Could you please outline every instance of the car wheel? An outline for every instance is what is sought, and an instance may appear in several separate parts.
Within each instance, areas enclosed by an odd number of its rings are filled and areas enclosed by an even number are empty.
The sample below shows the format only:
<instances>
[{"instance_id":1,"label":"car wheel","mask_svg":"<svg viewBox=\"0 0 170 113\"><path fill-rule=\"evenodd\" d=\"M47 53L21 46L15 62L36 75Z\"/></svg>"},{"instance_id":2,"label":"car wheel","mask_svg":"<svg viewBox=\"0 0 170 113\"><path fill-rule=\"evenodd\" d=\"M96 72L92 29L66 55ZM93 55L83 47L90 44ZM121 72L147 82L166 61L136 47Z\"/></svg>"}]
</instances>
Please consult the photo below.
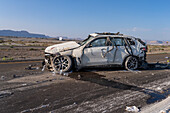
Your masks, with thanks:
<instances>
[{"instance_id":1,"label":"car wheel","mask_svg":"<svg viewBox=\"0 0 170 113\"><path fill-rule=\"evenodd\" d=\"M58 72L62 71L63 72L67 72L71 70L72 66L72 59L68 56L58 56L56 57L55 57L53 61L53 65L54 71Z\"/></svg>"},{"instance_id":2,"label":"car wheel","mask_svg":"<svg viewBox=\"0 0 170 113\"><path fill-rule=\"evenodd\" d=\"M125 64L125 68L128 70L134 70L138 68L138 59L136 57L130 56L126 59Z\"/></svg>"}]
</instances>

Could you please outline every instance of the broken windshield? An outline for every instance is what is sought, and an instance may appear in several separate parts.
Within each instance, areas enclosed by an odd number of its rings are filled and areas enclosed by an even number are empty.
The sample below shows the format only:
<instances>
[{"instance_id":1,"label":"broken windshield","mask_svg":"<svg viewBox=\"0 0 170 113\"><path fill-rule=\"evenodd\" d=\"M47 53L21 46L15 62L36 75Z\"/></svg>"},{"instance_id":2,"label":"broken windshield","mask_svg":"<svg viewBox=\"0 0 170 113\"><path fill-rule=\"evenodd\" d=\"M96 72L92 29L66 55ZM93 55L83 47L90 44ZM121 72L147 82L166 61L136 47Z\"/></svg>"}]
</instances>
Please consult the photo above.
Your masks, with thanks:
<instances>
[{"instance_id":1,"label":"broken windshield","mask_svg":"<svg viewBox=\"0 0 170 113\"><path fill-rule=\"evenodd\" d=\"M95 37L90 36L84 40L82 40L84 41L77 43L81 45L81 46L85 44L90 40Z\"/></svg>"}]
</instances>

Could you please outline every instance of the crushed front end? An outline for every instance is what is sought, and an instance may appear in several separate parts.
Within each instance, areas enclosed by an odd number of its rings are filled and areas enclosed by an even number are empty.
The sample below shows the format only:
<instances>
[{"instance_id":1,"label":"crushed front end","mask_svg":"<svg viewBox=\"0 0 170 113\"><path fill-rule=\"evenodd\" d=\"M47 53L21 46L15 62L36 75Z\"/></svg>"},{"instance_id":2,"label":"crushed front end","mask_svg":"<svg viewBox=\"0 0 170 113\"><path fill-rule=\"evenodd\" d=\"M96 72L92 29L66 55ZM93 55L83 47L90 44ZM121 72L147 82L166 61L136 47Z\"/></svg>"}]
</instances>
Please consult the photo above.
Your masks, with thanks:
<instances>
[{"instance_id":1,"label":"crushed front end","mask_svg":"<svg viewBox=\"0 0 170 113\"><path fill-rule=\"evenodd\" d=\"M42 66L43 66L47 67L45 68L52 71L52 67L51 62L53 59L54 55L49 53L46 53L45 51L45 58L43 62L42 61Z\"/></svg>"}]
</instances>

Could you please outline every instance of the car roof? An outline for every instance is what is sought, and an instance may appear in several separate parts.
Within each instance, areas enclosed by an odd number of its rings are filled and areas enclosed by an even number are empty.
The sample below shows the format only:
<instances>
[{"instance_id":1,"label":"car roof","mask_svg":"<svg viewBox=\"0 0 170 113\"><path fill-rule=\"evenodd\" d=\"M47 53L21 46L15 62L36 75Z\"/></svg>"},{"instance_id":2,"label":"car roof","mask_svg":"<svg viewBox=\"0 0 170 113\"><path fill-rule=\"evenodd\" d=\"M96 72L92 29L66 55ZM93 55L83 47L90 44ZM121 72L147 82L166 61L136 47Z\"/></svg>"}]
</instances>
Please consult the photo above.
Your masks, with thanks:
<instances>
[{"instance_id":1,"label":"car roof","mask_svg":"<svg viewBox=\"0 0 170 113\"><path fill-rule=\"evenodd\" d=\"M129 38L133 38L137 39L135 37L122 34L120 34L120 32L115 33L105 32L103 33L94 33L90 34L90 36L97 37L109 37L107 36L112 37L118 37Z\"/></svg>"}]
</instances>

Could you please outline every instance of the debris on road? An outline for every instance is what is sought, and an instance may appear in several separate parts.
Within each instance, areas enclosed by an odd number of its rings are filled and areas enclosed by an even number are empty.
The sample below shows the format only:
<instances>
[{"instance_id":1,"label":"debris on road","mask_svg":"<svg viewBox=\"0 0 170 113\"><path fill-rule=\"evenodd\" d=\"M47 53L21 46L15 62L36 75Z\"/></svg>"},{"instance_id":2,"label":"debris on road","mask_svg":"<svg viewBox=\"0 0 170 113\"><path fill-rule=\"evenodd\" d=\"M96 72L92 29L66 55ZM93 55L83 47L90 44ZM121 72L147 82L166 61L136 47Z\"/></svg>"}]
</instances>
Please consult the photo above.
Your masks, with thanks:
<instances>
[{"instance_id":1,"label":"debris on road","mask_svg":"<svg viewBox=\"0 0 170 113\"><path fill-rule=\"evenodd\" d=\"M56 76L56 74L53 70L52 74L54 74L51 76Z\"/></svg>"},{"instance_id":2,"label":"debris on road","mask_svg":"<svg viewBox=\"0 0 170 113\"><path fill-rule=\"evenodd\" d=\"M32 67L36 65L30 65L24 69L29 70L37 70L41 68L38 67Z\"/></svg>"},{"instance_id":3,"label":"debris on road","mask_svg":"<svg viewBox=\"0 0 170 113\"><path fill-rule=\"evenodd\" d=\"M127 111L134 112L139 112L140 111L139 108L138 108L135 106L130 106L129 108L127 105L125 110Z\"/></svg>"},{"instance_id":4,"label":"debris on road","mask_svg":"<svg viewBox=\"0 0 170 113\"><path fill-rule=\"evenodd\" d=\"M22 76L16 75L14 73L13 78L16 78L23 77L23 75L20 75Z\"/></svg>"},{"instance_id":5,"label":"debris on road","mask_svg":"<svg viewBox=\"0 0 170 113\"><path fill-rule=\"evenodd\" d=\"M14 74L13 77L14 78L18 77Z\"/></svg>"},{"instance_id":6,"label":"debris on road","mask_svg":"<svg viewBox=\"0 0 170 113\"><path fill-rule=\"evenodd\" d=\"M162 110L158 113L170 113L170 105L169 108L165 109L166 110Z\"/></svg>"},{"instance_id":7,"label":"debris on road","mask_svg":"<svg viewBox=\"0 0 170 113\"><path fill-rule=\"evenodd\" d=\"M167 64L170 65L170 57L166 56L168 57L164 57L167 59Z\"/></svg>"},{"instance_id":8,"label":"debris on road","mask_svg":"<svg viewBox=\"0 0 170 113\"><path fill-rule=\"evenodd\" d=\"M44 71L46 66L47 65L43 65L42 71Z\"/></svg>"},{"instance_id":9,"label":"debris on road","mask_svg":"<svg viewBox=\"0 0 170 113\"><path fill-rule=\"evenodd\" d=\"M1 80L5 80L5 76L1 76Z\"/></svg>"},{"instance_id":10,"label":"debris on road","mask_svg":"<svg viewBox=\"0 0 170 113\"><path fill-rule=\"evenodd\" d=\"M67 76L68 77L70 73L72 73L72 71L70 72L62 72L62 70L61 70L57 73L54 71L52 72L54 77L55 76L57 75L55 74L61 74L59 75Z\"/></svg>"},{"instance_id":11,"label":"debris on road","mask_svg":"<svg viewBox=\"0 0 170 113\"><path fill-rule=\"evenodd\" d=\"M8 97L9 96L13 94L12 92L6 91L0 91L0 98Z\"/></svg>"},{"instance_id":12,"label":"debris on road","mask_svg":"<svg viewBox=\"0 0 170 113\"><path fill-rule=\"evenodd\" d=\"M72 71L68 72L64 72L63 75L68 77L71 72L72 74Z\"/></svg>"},{"instance_id":13,"label":"debris on road","mask_svg":"<svg viewBox=\"0 0 170 113\"><path fill-rule=\"evenodd\" d=\"M81 79L81 75L76 76L79 78L77 79Z\"/></svg>"},{"instance_id":14,"label":"debris on road","mask_svg":"<svg viewBox=\"0 0 170 113\"><path fill-rule=\"evenodd\" d=\"M158 113L170 113L170 109L166 109L168 110L162 110Z\"/></svg>"},{"instance_id":15,"label":"debris on road","mask_svg":"<svg viewBox=\"0 0 170 113\"><path fill-rule=\"evenodd\" d=\"M157 90L161 91L162 89L163 88L157 87Z\"/></svg>"},{"instance_id":16,"label":"debris on road","mask_svg":"<svg viewBox=\"0 0 170 113\"><path fill-rule=\"evenodd\" d=\"M162 63L156 62L158 63L149 63L148 65L148 69L170 69L170 63Z\"/></svg>"},{"instance_id":17,"label":"debris on road","mask_svg":"<svg viewBox=\"0 0 170 113\"><path fill-rule=\"evenodd\" d=\"M164 92L163 88L159 87L157 87L156 90L157 91L161 93L165 93Z\"/></svg>"},{"instance_id":18,"label":"debris on road","mask_svg":"<svg viewBox=\"0 0 170 113\"><path fill-rule=\"evenodd\" d=\"M26 68L24 69L31 70L32 70L32 65L30 65Z\"/></svg>"},{"instance_id":19,"label":"debris on road","mask_svg":"<svg viewBox=\"0 0 170 113\"><path fill-rule=\"evenodd\" d=\"M22 86L26 86L28 84L22 84Z\"/></svg>"},{"instance_id":20,"label":"debris on road","mask_svg":"<svg viewBox=\"0 0 170 113\"><path fill-rule=\"evenodd\" d=\"M63 74L62 70L60 70L59 73L61 76Z\"/></svg>"},{"instance_id":21,"label":"debris on road","mask_svg":"<svg viewBox=\"0 0 170 113\"><path fill-rule=\"evenodd\" d=\"M70 74L68 73L63 73L64 76L68 76Z\"/></svg>"},{"instance_id":22,"label":"debris on road","mask_svg":"<svg viewBox=\"0 0 170 113\"><path fill-rule=\"evenodd\" d=\"M41 68L37 67L36 67L37 70Z\"/></svg>"},{"instance_id":23,"label":"debris on road","mask_svg":"<svg viewBox=\"0 0 170 113\"><path fill-rule=\"evenodd\" d=\"M19 113L32 112L33 112L33 111L47 107L49 107L49 104L45 104L47 105L42 105L35 108L24 110Z\"/></svg>"},{"instance_id":24,"label":"debris on road","mask_svg":"<svg viewBox=\"0 0 170 113\"><path fill-rule=\"evenodd\" d=\"M59 80L64 80L64 78L62 77L60 77Z\"/></svg>"}]
</instances>

